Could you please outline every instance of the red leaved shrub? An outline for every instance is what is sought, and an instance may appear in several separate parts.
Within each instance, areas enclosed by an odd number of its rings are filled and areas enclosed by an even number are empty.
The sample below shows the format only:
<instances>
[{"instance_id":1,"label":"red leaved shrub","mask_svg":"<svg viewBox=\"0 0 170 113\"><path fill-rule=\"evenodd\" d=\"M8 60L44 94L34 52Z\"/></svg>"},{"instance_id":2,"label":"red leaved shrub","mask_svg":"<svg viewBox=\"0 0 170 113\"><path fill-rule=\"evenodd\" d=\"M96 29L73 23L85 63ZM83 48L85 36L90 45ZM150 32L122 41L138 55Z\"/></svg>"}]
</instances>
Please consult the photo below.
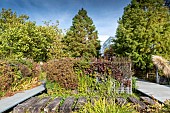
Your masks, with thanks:
<instances>
[{"instance_id":1,"label":"red leaved shrub","mask_svg":"<svg viewBox=\"0 0 170 113\"><path fill-rule=\"evenodd\" d=\"M0 89L1 91L5 91L6 90L10 87L14 80L14 75L13 77L14 73L12 70L13 70L7 62L1 61L0 62L0 87L1 85Z\"/></svg>"},{"instance_id":2,"label":"red leaved shrub","mask_svg":"<svg viewBox=\"0 0 170 113\"><path fill-rule=\"evenodd\" d=\"M39 75L41 70L38 68L38 66L39 68L38 63L30 61L31 60L24 60L20 61L14 60L4 61L6 60L0 60L0 84L1 88L0 86L0 91L3 92L9 91L12 87L16 86L16 84L20 84L21 79L30 77L31 78L36 78L34 77L38 78ZM38 79L37 82L38 84Z\"/></svg>"},{"instance_id":3,"label":"red leaved shrub","mask_svg":"<svg viewBox=\"0 0 170 113\"><path fill-rule=\"evenodd\" d=\"M51 60L46 63L43 65L43 69L46 73L47 75L47 79L51 81L55 81L60 84L61 87L68 89L73 89L77 88L78 84L77 85L78 81L78 80L76 75L74 71L74 66L75 60L70 58L63 58L61 59Z\"/></svg>"}]
</instances>

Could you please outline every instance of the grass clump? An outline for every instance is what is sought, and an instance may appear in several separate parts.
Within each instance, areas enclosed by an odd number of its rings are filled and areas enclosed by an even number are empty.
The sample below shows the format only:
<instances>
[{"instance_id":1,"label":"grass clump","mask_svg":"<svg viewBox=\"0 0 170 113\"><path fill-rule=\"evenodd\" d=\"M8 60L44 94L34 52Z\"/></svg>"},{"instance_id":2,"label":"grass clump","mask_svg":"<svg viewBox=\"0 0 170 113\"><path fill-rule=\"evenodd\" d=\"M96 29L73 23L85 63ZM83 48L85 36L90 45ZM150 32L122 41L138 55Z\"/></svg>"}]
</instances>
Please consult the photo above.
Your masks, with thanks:
<instances>
[{"instance_id":1,"label":"grass clump","mask_svg":"<svg viewBox=\"0 0 170 113\"><path fill-rule=\"evenodd\" d=\"M136 112L130 104L122 105L124 106L117 105L113 99L108 100L107 98L100 97L99 99L94 101L94 103L90 102L90 101L86 104L85 105L82 109L77 112L74 113L136 113Z\"/></svg>"}]
</instances>

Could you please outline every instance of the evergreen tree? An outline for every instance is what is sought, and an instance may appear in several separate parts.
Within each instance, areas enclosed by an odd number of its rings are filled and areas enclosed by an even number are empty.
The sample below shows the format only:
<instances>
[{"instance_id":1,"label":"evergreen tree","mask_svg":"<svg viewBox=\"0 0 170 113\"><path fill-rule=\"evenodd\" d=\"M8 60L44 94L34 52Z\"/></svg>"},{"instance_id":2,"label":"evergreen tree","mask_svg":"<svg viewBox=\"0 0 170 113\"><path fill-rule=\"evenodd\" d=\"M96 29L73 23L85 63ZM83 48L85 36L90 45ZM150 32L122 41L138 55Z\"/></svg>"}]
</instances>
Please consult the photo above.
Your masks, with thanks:
<instances>
[{"instance_id":1,"label":"evergreen tree","mask_svg":"<svg viewBox=\"0 0 170 113\"><path fill-rule=\"evenodd\" d=\"M135 68L142 69L146 69L146 73L147 72L149 71L147 70L153 66L151 62L151 55L160 55L166 58L170 58L169 56L170 54L170 22L169 16L170 18L170 16L168 8L164 5L164 0L132 0L130 4L124 9L124 13L122 17L119 21L119 25L117 29L116 36L117 37L114 41L113 39L114 45L113 47L115 52L118 56L128 56L133 60L135 67Z\"/></svg>"},{"instance_id":2,"label":"evergreen tree","mask_svg":"<svg viewBox=\"0 0 170 113\"><path fill-rule=\"evenodd\" d=\"M66 34L66 35L63 39L63 41L65 45L65 52L69 54L72 57L88 57L86 58L93 57L97 57L99 54L100 47L100 43L98 39L98 34L91 18L87 16L87 11L82 8L83 9L79 10L78 14L73 18L72 25L69 30Z\"/></svg>"}]
</instances>

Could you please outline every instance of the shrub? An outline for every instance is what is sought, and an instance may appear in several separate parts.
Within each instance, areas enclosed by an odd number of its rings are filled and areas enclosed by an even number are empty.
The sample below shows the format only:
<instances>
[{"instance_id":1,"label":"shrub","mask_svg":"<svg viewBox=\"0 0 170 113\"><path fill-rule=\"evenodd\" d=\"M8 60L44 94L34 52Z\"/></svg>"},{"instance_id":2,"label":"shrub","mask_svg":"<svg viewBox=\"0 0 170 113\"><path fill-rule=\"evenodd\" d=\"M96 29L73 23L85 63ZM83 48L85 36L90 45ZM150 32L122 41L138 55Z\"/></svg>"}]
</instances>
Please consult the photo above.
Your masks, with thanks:
<instances>
[{"instance_id":1,"label":"shrub","mask_svg":"<svg viewBox=\"0 0 170 113\"><path fill-rule=\"evenodd\" d=\"M89 102L86 104L85 105L79 112L80 113L136 113L136 112L130 104L125 105L121 106L117 105L114 100L114 99L109 100L105 98L100 97L99 99L94 101L94 103L90 102Z\"/></svg>"},{"instance_id":2,"label":"shrub","mask_svg":"<svg viewBox=\"0 0 170 113\"><path fill-rule=\"evenodd\" d=\"M53 82L54 81L55 81L61 85L63 87L67 89L73 89L77 88L77 84L78 80L76 75L74 71L74 64L75 60L70 58L63 58L61 59L51 60L46 63L43 65L43 69L46 73L47 75L47 79Z\"/></svg>"},{"instance_id":3,"label":"shrub","mask_svg":"<svg viewBox=\"0 0 170 113\"><path fill-rule=\"evenodd\" d=\"M0 87L0 91L5 91L11 87L12 83L16 81L16 79L20 78L21 76L21 75L18 71L18 69L14 68L11 66L10 65L10 64L4 61L0 61L0 78L1 82L0 80L0 86L3 86L1 87Z\"/></svg>"},{"instance_id":4,"label":"shrub","mask_svg":"<svg viewBox=\"0 0 170 113\"><path fill-rule=\"evenodd\" d=\"M166 100L164 103L164 105L160 111L160 112L165 113L169 113L170 111L170 100Z\"/></svg>"},{"instance_id":5,"label":"shrub","mask_svg":"<svg viewBox=\"0 0 170 113\"><path fill-rule=\"evenodd\" d=\"M34 66L31 64L35 64L29 60L11 60L6 61L4 60L0 60L0 85L3 87L0 87L0 97L1 97L5 95L11 96L9 95L16 93L14 92L19 91L29 89L36 86L40 84L38 77L37 71L33 71L36 70Z\"/></svg>"},{"instance_id":6,"label":"shrub","mask_svg":"<svg viewBox=\"0 0 170 113\"><path fill-rule=\"evenodd\" d=\"M107 78L109 76L110 76L115 79L122 83L126 86L130 86L131 83L130 78L132 76L132 72L130 68L131 62L129 59L123 58L115 58L111 60L97 59L93 60L90 64L89 68L85 68L85 73L89 75L93 75L91 76L98 75L96 76L100 79Z\"/></svg>"}]
</instances>

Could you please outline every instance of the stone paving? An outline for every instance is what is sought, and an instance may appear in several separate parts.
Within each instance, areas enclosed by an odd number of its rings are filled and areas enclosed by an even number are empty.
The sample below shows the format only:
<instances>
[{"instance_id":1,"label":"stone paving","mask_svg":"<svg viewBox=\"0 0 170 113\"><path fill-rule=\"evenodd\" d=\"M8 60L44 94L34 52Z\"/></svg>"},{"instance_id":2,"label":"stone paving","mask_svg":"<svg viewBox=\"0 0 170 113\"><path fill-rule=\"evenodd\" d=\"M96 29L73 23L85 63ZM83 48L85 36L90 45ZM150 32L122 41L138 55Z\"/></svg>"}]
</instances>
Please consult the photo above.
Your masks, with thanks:
<instances>
[{"instance_id":1,"label":"stone paving","mask_svg":"<svg viewBox=\"0 0 170 113\"><path fill-rule=\"evenodd\" d=\"M153 83L142 80L137 80L136 86L137 84L137 90L147 95L152 98L154 98L160 102L165 103L163 102L167 100L170 99L170 87L165 85L161 85L156 83Z\"/></svg>"},{"instance_id":2,"label":"stone paving","mask_svg":"<svg viewBox=\"0 0 170 113\"><path fill-rule=\"evenodd\" d=\"M24 101L30 98L31 97L36 95L46 90L45 86L43 85L45 84L41 85L32 89L21 92L14 95L10 97L6 97L6 98L0 100L0 113L5 111Z\"/></svg>"}]
</instances>

